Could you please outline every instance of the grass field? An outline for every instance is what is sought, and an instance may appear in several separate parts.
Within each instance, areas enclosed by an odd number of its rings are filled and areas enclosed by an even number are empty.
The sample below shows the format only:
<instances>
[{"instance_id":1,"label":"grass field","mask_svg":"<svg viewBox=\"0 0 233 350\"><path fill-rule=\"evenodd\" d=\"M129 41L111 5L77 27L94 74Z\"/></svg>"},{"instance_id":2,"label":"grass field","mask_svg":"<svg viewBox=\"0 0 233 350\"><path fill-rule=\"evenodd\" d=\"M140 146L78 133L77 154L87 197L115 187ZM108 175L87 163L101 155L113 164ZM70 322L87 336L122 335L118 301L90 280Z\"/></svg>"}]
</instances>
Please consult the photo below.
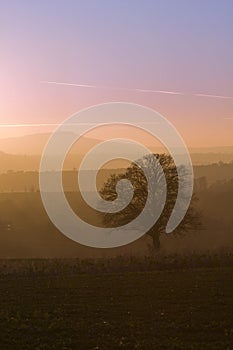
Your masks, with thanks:
<instances>
[{"instance_id":1,"label":"grass field","mask_svg":"<svg viewBox=\"0 0 233 350\"><path fill-rule=\"evenodd\" d=\"M15 349L19 350L66 349L78 350L87 349L147 349L161 349L229 350L233 349L233 267L201 268L196 269L184 269L141 272L108 273L100 274L81 273L51 276L33 273L26 275L14 274L2 275L0 279L0 296L1 300L0 319L0 350Z\"/></svg>"}]
</instances>

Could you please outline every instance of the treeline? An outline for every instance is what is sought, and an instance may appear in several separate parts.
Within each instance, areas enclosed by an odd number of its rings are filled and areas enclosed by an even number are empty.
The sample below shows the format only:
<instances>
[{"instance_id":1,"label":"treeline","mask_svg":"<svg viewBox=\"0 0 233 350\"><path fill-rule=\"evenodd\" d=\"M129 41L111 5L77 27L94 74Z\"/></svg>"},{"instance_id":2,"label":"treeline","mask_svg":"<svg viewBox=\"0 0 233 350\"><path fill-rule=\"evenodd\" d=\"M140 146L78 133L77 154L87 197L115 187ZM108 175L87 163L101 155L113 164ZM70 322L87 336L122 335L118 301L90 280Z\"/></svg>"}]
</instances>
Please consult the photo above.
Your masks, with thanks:
<instances>
[{"instance_id":1,"label":"treeline","mask_svg":"<svg viewBox=\"0 0 233 350\"><path fill-rule=\"evenodd\" d=\"M36 171L10 171L0 174L0 192L35 192L39 191L39 173ZM196 190L199 192L219 181L222 182L227 181L233 179L233 163L226 163L218 162L220 163L208 165L194 166L194 173ZM70 171L63 171L63 184L65 191L70 192L74 191L78 191L77 170ZM99 173L97 179L97 188L101 187L111 174L123 172L125 169L102 169ZM88 191L89 184L88 181L88 175L90 175L91 170L86 172L87 181L85 190Z\"/></svg>"},{"instance_id":2,"label":"treeline","mask_svg":"<svg viewBox=\"0 0 233 350\"><path fill-rule=\"evenodd\" d=\"M39 192L39 171L14 171L10 170L6 173L0 174L0 193L9 192L21 193L22 192ZM62 174L64 190L68 192L78 191L78 182L77 169L72 171L64 171ZM124 171L123 169L102 169L99 173L97 179L97 188L102 186L109 176L114 173L118 173ZM85 171L85 176L87 180L84 190L88 191L89 185L88 178L91 171ZM52 178L54 176L54 172L49 172Z\"/></svg>"}]
</instances>

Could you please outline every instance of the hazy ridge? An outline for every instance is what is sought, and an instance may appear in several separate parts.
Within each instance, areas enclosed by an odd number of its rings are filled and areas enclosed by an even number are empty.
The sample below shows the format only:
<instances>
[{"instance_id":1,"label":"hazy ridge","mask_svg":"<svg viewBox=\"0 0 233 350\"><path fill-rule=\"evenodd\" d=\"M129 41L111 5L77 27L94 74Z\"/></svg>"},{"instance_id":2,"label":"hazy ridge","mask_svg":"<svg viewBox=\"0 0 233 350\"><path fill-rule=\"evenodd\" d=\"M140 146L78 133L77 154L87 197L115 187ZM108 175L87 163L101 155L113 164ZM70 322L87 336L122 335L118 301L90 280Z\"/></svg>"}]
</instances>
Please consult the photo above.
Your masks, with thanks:
<instances>
[{"instance_id":1,"label":"hazy ridge","mask_svg":"<svg viewBox=\"0 0 233 350\"><path fill-rule=\"evenodd\" d=\"M9 170L18 171L38 171L42 154L45 146L51 134L47 133L48 134L38 134L15 138L10 138L0 139L0 173L4 173ZM192 161L194 165L203 165L221 162L228 163L233 161L233 146L226 146L222 147L216 147L190 148L189 150L191 155ZM83 156L92 148L102 140L92 139L94 138L83 137L71 150L67 158L64 169L67 170L71 170L78 167ZM161 153L165 151L163 148L157 148L153 150L156 153ZM121 167L120 162L116 167Z\"/></svg>"}]
</instances>

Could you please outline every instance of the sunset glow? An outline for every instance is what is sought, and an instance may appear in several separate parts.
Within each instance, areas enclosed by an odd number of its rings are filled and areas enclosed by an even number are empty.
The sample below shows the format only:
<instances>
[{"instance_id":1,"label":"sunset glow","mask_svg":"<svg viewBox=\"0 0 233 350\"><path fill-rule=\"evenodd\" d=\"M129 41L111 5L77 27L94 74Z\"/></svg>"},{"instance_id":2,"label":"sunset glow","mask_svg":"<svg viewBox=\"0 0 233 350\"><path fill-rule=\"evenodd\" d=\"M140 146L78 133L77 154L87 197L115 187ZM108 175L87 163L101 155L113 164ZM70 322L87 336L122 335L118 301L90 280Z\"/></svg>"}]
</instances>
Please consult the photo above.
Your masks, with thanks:
<instances>
[{"instance_id":1,"label":"sunset glow","mask_svg":"<svg viewBox=\"0 0 233 350\"><path fill-rule=\"evenodd\" d=\"M232 14L233 8L230 2L209 1L188 3L182 0L177 3L158 1L145 4L138 2L129 2L111 3L106 1L96 2L72 2L72 10L62 1L38 4L27 1L1 4L0 21L1 54L0 109L0 138L16 137L28 134L52 132L56 126L73 114L86 107L104 102L121 101L137 103L153 108L171 121L180 132L188 145L194 147L232 145L233 85L232 65L233 59L233 46L231 45L233 34ZM218 20L219 12L225 20Z\"/></svg>"}]
</instances>

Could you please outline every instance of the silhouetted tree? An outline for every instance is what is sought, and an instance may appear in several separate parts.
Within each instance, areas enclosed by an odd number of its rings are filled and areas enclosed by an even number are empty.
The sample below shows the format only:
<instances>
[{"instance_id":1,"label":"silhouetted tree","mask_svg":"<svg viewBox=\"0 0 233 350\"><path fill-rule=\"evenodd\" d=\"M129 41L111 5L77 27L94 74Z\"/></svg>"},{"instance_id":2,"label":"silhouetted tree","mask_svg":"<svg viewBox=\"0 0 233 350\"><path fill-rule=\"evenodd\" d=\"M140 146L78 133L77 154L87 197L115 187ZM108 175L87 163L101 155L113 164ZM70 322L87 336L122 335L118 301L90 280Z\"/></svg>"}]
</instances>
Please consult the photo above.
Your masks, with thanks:
<instances>
[{"instance_id":1,"label":"silhouetted tree","mask_svg":"<svg viewBox=\"0 0 233 350\"><path fill-rule=\"evenodd\" d=\"M155 185L162 183L162 170L165 176L167 187L167 193L165 206L160 217L154 225L147 233L152 238L154 250L160 250L160 237L165 231L166 226L176 201L178 190L178 175L176 167L171 156L166 154L154 154L158 161L157 163L151 153L139 160L139 166L135 163L133 163L128 167L124 173L116 175L114 174L107 180L100 192L101 196L108 201L113 201L117 198L116 187L119 180L126 179L130 181L134 190L134 195L129 205L124 209L116 213L103 213L103 223L105 227L118 227L129 223L139 215L143 209L147 200L152 202L152 198L149 198L148 193L147 180L141 166L146 167L150 178L156 178ZM184 218L177 228L173 231L172 235L181 235L186 233L190 230L198 229L201 225L200 219L200 215L194 207L194 195L193 197L190 206ZM185 181L186 169L182 166L182 176L181 181ZM154 208L150 206L150 215L153 215ZM160 190L157 185L157 193ZM161 167L157 166L159 161Z\"/></svg>"}]
</instances>

